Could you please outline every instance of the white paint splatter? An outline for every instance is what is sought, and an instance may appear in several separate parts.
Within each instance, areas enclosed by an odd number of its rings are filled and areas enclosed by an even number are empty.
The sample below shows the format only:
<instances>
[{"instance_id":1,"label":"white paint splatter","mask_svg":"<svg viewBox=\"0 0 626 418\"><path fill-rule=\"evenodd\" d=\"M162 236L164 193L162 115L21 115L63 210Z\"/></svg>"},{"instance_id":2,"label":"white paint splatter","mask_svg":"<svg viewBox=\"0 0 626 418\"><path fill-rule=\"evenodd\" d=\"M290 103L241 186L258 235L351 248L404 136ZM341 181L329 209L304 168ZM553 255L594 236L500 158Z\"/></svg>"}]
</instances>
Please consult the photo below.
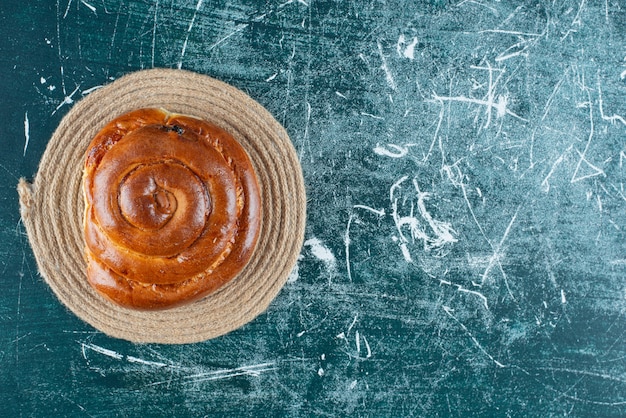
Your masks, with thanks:
<instances>
[{"instance_id":1,"label":"white paint splatter","mask_svg":"<svg viewBox=\"0 0 626 418\"><path fill-rule=\"evenodd\" d=\"M506 115L508 102L508 96L504 95L498 95L498 101L494 103L494 107L496 111L496 115L499 119L500 118Z\"/></svg>"},{"instance_id":2,"label":"white paint splatter","mask_svg":"<svg viewBox=\"0 0 626 418\"><path fill-rule=\"evenodd\" d=\"M44 84L48 81L43 77L40 78L40 83L43 84Z\"/></svg>"},{"instance_id":3,"label":"white paint splatter","mask_svg":"<svg viewBox=\"0 0 626 418\"><path fill-rule=\"evenodd\" d=\"M418 41L417 37L413 37L412 41L408 44L407 40L403 34L401 34L396 45L396 49L399 56L405 58L412 60L414 59L414 54L415 46L417 45Z\"/></svg>"},{"instance_id":4,"label":"white paint splatter","mask_svg":"<svg viewBox=\"0 0 626 418\"><path fill-rule=\"evenodd\" d=\"M64 19L66 18L69 12L70 7L73 1L74 0L69 0L64 13L63 18ZM57 0L57 10L58 12L59 3Z\"/></svg>"},{"instance_id":5,"label":"white paint splatter","mask_svg":"<svg viewBox=\"0 0 626 418\"><path fill-rule=\"evenodd\" d=\"M244 375L258 377L263 372L276 370L275 363L271 362L272 363L264 363L253 365L240 367L232 369L225 369L214 371L204 372L184 377L184 379L193 383L198 383L208 381L219 380ZM158 382L151 385L167 383L168 381Z\"/></svg>"},{"instance_id":6,"label":"white paint splatter","mask_svg":"<svg viewBox=\"0 0 626 418\"><path fill-rule=\"evenodd\" d=\"M152 59L151 64L154 69L155 57L156 34L157 24L157 14L159 7L159 0L156 0L156 2L154 8L154 20L152 34L152 48L151 55Z\"/></svg>"},{"instance_id":7,"label":"white paint splatter","mask_svg":"<svg viewBox=\"0 0 626 418\"><path fill-rule=\"evenodd\" d=\"M408 263L412 263L413 261L411 257L410 253L406 244L407 243L401 243L400 246L401 251L403 255L403 256Z\"/></svg>"},{"instance_id":8,"label":"white paint splatter","mask_svg":"<svg viewBox=\"0 0 626 418\"><path fill-rule=\"evenodd\" d=\"M351 242L350 233L350 228L353 221L356 218L355 215L351 214L348 220L345 233L344 235L345 255L346 268L349 281L352 282L352 278L350 262L350 246Z\"/></svg>"},{"instance_id":9,"label":"white paint splatter","mask_svg":"<svg viewBox=\"0 0 626 418\"><path fill-rule=\"evenodd\" d=\"M394 144L386 144L385 146L381 146L378 142L375 148L373 149L374 153L378 155L385 156L393 158L399 158L403 157L408 154L408 147L399 146Z\"/></svg>"},{"instance_id":10,"label":"white paint splatter","mask_svg":"<svg viewBox=\"0 0 626 418\"><path fill-rule=\"evenodd\" d=\"M157 367L167 367L171 365L165 363L146 360L132 356L126 356L126 360L131 363L136 363Z\"/></svg>"},{"instance_id":11,"label":"white paint splatter","mask_svg":"<svg viewBox=\"0 0 626 418\"><path fill-rule=\"evenodd\" d=\"M489 128L492 118L492 113L495 109L496 118L501 118L507 115L512 116L524 122L529 122L528 120L516 114L509 109L508 110L509 98L507 94L500 94L496 96L496 88L502 76L506 71L504 68L493 68L488 63L486 67L478 66L470 66L470 68L483 71L488 71L488 81L487 94L485 99L477 99L472 97L460 96L441 96L434 94L432 98L443 106L444 101L453 102L469 103L484 106L486 117L486 121L483 128ZM497 73L497 75L494 80L494 73Z\"/></svg>"},{"instance_id":12,"label":"white paint splatter","mask_svg":"<svg viewBox=\"0 0 626 418\"><path fill-rule=\"evenodd\" d=\"M167 368L172 370L172 372L183 373L175 379L187 384L197 384L203 382L225 379L240 376L247 376L258 377L264 372L277 370L276 363L270 362L243 366L239 367L205 371L203 368L193 367L189 367L172 363L168 363L148 360L128 355L124 355L115 351L97 345L92 343L80 343L83 358L89 362L86 351L87 349L111 358L133 364L137 364L157 368ZM172 380L172 375L166 380L158 381L150 383L145 386L155 386L165 384L170 384Z\"/></svg>"},{"instance_id":13,"label":"white paint splatter","mask_svg":"<svg viewBox=\"0 0 626 418\"><path fill-rule=\"evenodd\" d=\"M571 180L570 181L572 184L586 179L598 176L606 177L606 173L599 167L595 165L588 161L586 157L586 153L589 147L589 141L587 145L582 153L576 149L577 154L579 155L579 159L575 170Z\"/></svg>"},{"instance_id":14,"label":"white paint splatter","mask_svg":"<svg viewBox=\"0 0 626 418\"><path fill-rule=\"evenodd\" d=\"M605 115L604 110L602 92L601 84L600 80L600 76L598 73L597 79L598 103L601 119L613 123L619 122L626 125L626 119L620 115L614 114L610 116ZM622 81L626 76L626 70L621 75Z\"/></svg>"},{"instance_id":15,"label":"white paint splatter","mask_svg":"<svg viewBox=\"0 0 626 418\"><path fill-rule=\"evenodd\" d=\"M304 246L310 247L311 252L313 256L322 261L326 267L329 273L336 273L336 259L334 255L329 248L324 245L318 238L314 237L309 239L304 242Z\"/></svg>"},{"instance_id":16,"label":"white paint splatter","mask_svg":"<svg viewBox=\"0 0 626 418\"><path fill-rule=\"evenodd\" d=\"M381 116L379 116L369 113L365 112L361 112L361 115L365 116L378 120L385 120L385 118Z\"/></svg>"},{"instance_id":17,"label":"white paint splatter","mask_svg":"<svg viewBox=\"0 0 626 418\"><path fill-rule=\"evenodd\" d=\"M350 262L350 246L351 242L350 233L350 229L353 221L356 223L360 223L359 218L354 214L350 214L347 224L346 229L344 236L345 254L346 269L349 281L352 282L352 276ZM378 210L366 205L354 205L353 208L356 209L363 209L374 213L380 217L385 217L385 209Z\"/></svg>"},{"instance_id":18,"label":"white paint splatter","mask_svg":"<svg viewBox=\"0 0 626 418\"><path fill-rule=\"evenodd\" d=\"M434 219L426 207L425 202L430 198L431 194L426 192L421 192L416 178L412 180L417 196L417 202L412 199L408 215L401 216L398 203L400 199L396 194L397 191L408 178L408 176L404 176L391 186L390 191L390 199L392 207L392 217L398 232L398 236L393 236L392 241L398 242L404 257L407 262L413 262L408 247L409 242L421 241L426 251L437 250L441 250L445 245L457 242L455 235L456 233L450 223L441 221ZM415 202L421 219L414 215ZM409 229L409 235L411 241L407 237L404 232L405 227ZM426 222L427 226L422 222Z\"/></svg>"},{"instance_id":19,"label":"white paint splatter","mask_svg":"<svg viewBox=\"0 0 626 418\"><path fill-rule=\"evenodd\" d=\"M407 263L413 263L413 261L409 250L406 242L400 242L399 244L402 254L404 258ZM392 241L396 242L400 239L396 236L392 236Z\"/></svg>"},{"instance_id":20,"label":"white paint splatter","mask_svg":"<svg viewBox=\"0 0 626 418\"><path fill-rule=\"evenodd\" d=\"M80 2L88 8L95 14L97 14L97 8L92 5L88 3L84 0L80 0Z\"/></svg>"},{"instance_id":21,"label":"white paint splatter","mask_svg":"<svg viewBox=\"0 0 626 418\"><path fill-rule=\"evenodd\" d=\"M485 309L489 310L487 298L481 293L473 290L467 289L460 285L446 280L440 279L440 284L443 284L451 286L455 286L459 292L462 292L474 295L479 297L482 301L485 308Z\"/></svg>"},{"instance_id":22,"label":"white paint splatter","mask_svg":"<svg viewBox=\"0 0 626 418\"><path fill-rule=\"evenodd\" d=\"M29 142L30 138L29 133L29 125L28 112L25 112L24 126L25 138L25 142L23 152L23 156L25 156Z\"/></svg>"},{"instance_id":23,"label":"white paint splatter","mask_svg":"<svg viewBox=\"0 0 626 418\"><path fill-rule=\"evenodd\" d=\"M179 69L181 69L182 65L182 63L186 50L190 33L192 29L198 12L201 6L202 6L203 0L198 0L194 13L188 27L187 33L185 38L181 52L181 54L177 67Z\"/></svg>"},{"instance_id":24,"label":"white paint splatter","mask_svg":"<svg viewBox=\"0 0 626 418\"><path fill-rule=\"evenodd\" d=\"M98 85L93 87L82 91L81 93L84 97L85 96L94 91L103 87L105 86L101 85Z\"/></svg>"},{"instance_id":25,"label":"white paint splatter","mask_svg":"<svg viewBox=\"0 0 626 418\"><path fill-rule=\"evenodd\" d=\"M123 359L123 355L115 351L90 343L82 343L82 349L83 357L86 358L85 351L86 348L104 355L119 360Z\"/></svg>"},{"instance_id":26,"label":"white paint splatter","mask_svg":"<svg viewBox=\"0 0 626 418\"><path fill-rule=\"evenodd\" d=\"M397 88L396 84L390 69L389 68L387 64L387 62L383 52L382 46L380 42L377 42L380 57L382 62L381 67L382 70L384 71L387 83L390 88L395 91Z\"/></svg>"},{"instance_id":27,"label":"white paint splatter","mask_svg":"<svg viewBox=\"0 0 626 418\"><path fill-rule=\"evenodd\" d=\"M372 357L372 353L371 348L366 337L364 336L362 337L365 344L366 350L366 358L370 358Z\"/></svg>"},{"instance_id":28,"label":"white paint splatter","mask_svg":"<svg viewBox=\"0 0 626 418\"><path fill-rule=\"evenodd\" d=\"M307 7L310 5L304 0L288 0L288 1L280 5L279 6L278 8L280 9L285 7L286 6L297 2L298 3Z\"/></svg>"},{"instance_id":29,"label":"white paint splatter","mask_svg":"<svg viewBox=\"0 0 626 418\"><path fill-rule=\"evenodd\" d=\"M242 23L242 24L237 25L233 31L218 40L214 43L208 47L207 51L210 51L217 47L227 40L231 38L233 36L247 28L250 24L246 23Z\"/></svg>"},{"instance_id":30,"label":"white paint splatter","mask_svg":"<svg viewBox=\"0 0 626 418\"><path fill-rule=\"evenodd\" d=\"M384 217L385 215L385 211L384 209L378 210L373 208L369 206L357 204L358 205L354 205L353 208L363 209L371 212L381 217Z\"/></svg>"},{"instance_id":31,"label":"white paint splatter","mask_svg":"<svg viewBox=\"0 0 626 418\"><path fill-rule=\"evenodd\" d=\"M446 101L450 101L470 103L485 106L489 117L491 109L496 109L496 115L499 119L507 114L525 122L529 121L523 118L509 110L507 107L508 103L508 96L504 95L498 95L497 101L488 101L465 97L463 96L448 97L444 96L439 96L434 94L433 99L440 102ZM484 127L488 127L487 123Z\"/></svg>"},{"instance_id":32,"label":"white paint splatter","mask_svg":"<svg viewBox=\"0 0 626 418\"><path fill-rule=\"evenodd\" d=\"M555 161L552 165L550 170L544 179L541 184L542 190L543 192L548 193L550 189L550 185L549 180L550 178L554 173L558 165L564 160L565 156L566 153L570 150L571 150L572 146L570 146L566 151L565 153L561 154Z\"/></svg>"},{"instance_id":33,"label":"white paint splatter","mask_svg":"<svg viewBox=\"0 0 626 418\"><path fill-rule=\"evenodd\" d=\"M445 245L445 244L457 242L457 240L454 235L456 232L448 222L444 222L433 219L432 215L429 213L425 205L425 201L429 199L431 194L426 192L421 192L417 181L414 177L413 183L418 196L418 209L420 214L427 222L435 236L430 238L430 240L424 238L425 242L430 241L430 248L439 248Z\"/></svg>"},{"instance_id":34,"label":"white paint splatter","mask_svg":"<svg viewBox=\"0 0 626 418\"><path fill-rule=\"evenodd\" d=\"M63 106L67 104L72 104L73 102L73 97L75 93L79 90L80 86L79 84L70 94L66 96L62 102L60 103L52 113L52 115L53 115Z\"/></svg>"},{"instance_id":35,"label":"white paint splatter","mask_svg":"<svg viewBox=\"0 0 626 418\"><path fill-rule=\"evenodd\" d=\"M299 265L296 261L296 263L293 268L288 277L287 282L288 283L292 283L296 282L299 278ZM298 256L298 260L302 259L302 256Z\"/></svg>"},{"instance_id":36,"label":"white paint splatter","mask_svg":"<svg viewBox=\"0 0 626 418\"><path fill-rule=\"evenodd\" d=\"M352 329L357 322L358 318L358 312L353 319L353 320L349 326L346 332L347 335L349 335Z\"/></svg>"}]
</instances>

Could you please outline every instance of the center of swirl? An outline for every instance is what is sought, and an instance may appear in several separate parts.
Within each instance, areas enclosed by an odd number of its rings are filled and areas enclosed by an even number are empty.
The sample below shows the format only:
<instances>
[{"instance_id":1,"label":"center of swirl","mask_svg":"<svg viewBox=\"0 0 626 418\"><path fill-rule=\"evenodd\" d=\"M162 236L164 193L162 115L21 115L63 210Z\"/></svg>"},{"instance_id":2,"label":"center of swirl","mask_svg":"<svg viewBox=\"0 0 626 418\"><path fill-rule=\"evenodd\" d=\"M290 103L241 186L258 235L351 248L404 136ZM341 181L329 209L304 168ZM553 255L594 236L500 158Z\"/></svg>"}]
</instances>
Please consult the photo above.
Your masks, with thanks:
<instances>
[{"instance_id":1,"label":"center of swirl","mask_svg":"<svg viewBox=\"0 0 626 418\"><path fill-rule=\"evenodd\" d=\"M188 203L181 194L182 190L191 180L186 175L181 178L181 174L187 174L185 169L176 164L168 163L161 163L142 166L138 167L126 176L120 185L119 192L119 206L122 216L134 227L146 231L154 231L162 229L172 218L179 209L183 210ZM180 202L176 195L183 199Z\"/></svg>"},{"instance_id":2,"label":"center of swirl","mask_svg":"<svg viewBox=\"0 0 626 418\"><path fill-rule=\"evenodd\" d=\"M177 200L174 194L165 188L163 184L158 183L152 166L147 168L139 168L126 177L125 181L120 186L119 202L121 213L128 222L135 227L144 230L157 230L162 228L171 218L176 211L177 207Z\"/></svg>"},{"instance_id":3,"label":"center of swirl","mask_svg":"<svg viewBox=\"0 0 626 418\"><path fill-rule=\"evenodd\" d=\"M158 188L153 194L152 196L154 200L155 209L157 213L165 215L170 215L174 213L176 209L177 202L175 196L167 190L160 188Z\"/></svg>"}]
</instances>

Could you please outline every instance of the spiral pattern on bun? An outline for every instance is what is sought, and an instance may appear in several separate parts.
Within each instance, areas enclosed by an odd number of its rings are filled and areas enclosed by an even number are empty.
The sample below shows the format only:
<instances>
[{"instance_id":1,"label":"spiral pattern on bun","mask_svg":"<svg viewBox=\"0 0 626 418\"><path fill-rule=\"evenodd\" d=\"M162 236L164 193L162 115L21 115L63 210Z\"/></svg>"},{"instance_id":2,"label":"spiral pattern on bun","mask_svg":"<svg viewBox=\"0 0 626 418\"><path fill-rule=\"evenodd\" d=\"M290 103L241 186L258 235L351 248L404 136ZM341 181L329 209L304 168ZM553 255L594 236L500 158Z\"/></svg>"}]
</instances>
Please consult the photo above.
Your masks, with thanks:
<instances>
[{"instance_id":1,"label":"spiral pattern on bun","mask_svg":"<svg viewBox=\"0 0 626 418\"><path fill-rule=\"evenodd\" d=\"M124 307L139 309L164 309L192 302L216 290L236 276L245 266L252 254L259 234L261 217L259 186L250 160L243 148L228 132L213 124L193 117L169 113L161 109L140 109L118 117L103 128L93 139L87 150L83 180L85 207L84 227L88 282L103 296Z\"/></svg>"}]
</instances>

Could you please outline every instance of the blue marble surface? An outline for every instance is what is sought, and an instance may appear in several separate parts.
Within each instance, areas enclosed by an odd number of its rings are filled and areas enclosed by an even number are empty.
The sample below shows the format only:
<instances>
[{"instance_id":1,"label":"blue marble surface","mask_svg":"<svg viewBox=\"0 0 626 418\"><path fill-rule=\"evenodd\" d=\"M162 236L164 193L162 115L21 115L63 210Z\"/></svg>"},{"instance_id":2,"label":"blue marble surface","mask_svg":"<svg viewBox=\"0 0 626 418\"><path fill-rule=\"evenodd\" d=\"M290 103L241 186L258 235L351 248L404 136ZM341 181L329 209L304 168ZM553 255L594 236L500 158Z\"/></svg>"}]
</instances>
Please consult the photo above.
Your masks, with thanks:
<instances>
[{"instance_id":1,"label":"blue marble surface","mask_svg":"<svg viewBox=\"0 0 626 418\"><path fill-rule=\"evenodd\" d=\"M626 417L626 5L621 1L381 1L37 0L28 2L5 0L0 6L0 81L3 149L0 160L0 416L391 416ZM111 338L83 323L58 302L39 274L19 214L16 187L18 177L32 178L53 130L75 102L125 73L153 67L183 68L207 74L239 87L265 106L287 129L301 159L309 201L305 246L288 283L264 315L224 337L191 346L139 345Z\"/></svg>"}]
</instances>

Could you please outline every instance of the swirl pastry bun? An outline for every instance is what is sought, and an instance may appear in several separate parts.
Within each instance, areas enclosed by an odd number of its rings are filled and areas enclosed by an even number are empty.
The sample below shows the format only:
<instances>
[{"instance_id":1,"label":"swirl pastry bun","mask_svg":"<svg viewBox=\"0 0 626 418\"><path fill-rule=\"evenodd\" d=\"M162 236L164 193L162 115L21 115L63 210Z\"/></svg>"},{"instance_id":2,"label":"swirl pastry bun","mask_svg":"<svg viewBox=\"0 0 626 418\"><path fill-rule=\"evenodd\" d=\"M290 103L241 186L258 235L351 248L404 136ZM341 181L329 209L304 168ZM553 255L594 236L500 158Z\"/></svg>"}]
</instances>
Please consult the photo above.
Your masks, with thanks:
<instances>
[{"instance_id":1,"label":"swirl pastry bun","mask_svg":"<svg viewBox=\"0 0 626 418\"><path fill-rule=\"evenodd\" d=\"M215 291L234 278L246 265L254 251L261 224L260 191L251 161L243 148L228 132L213 124L194 117L168 113L165 109L137 109L110 122L94 137L87 150L83 176L85 206L84 223L88 282L103 296L123 307L150 310L171 308L197 300Z\"/></svg>"}]
</instances>

